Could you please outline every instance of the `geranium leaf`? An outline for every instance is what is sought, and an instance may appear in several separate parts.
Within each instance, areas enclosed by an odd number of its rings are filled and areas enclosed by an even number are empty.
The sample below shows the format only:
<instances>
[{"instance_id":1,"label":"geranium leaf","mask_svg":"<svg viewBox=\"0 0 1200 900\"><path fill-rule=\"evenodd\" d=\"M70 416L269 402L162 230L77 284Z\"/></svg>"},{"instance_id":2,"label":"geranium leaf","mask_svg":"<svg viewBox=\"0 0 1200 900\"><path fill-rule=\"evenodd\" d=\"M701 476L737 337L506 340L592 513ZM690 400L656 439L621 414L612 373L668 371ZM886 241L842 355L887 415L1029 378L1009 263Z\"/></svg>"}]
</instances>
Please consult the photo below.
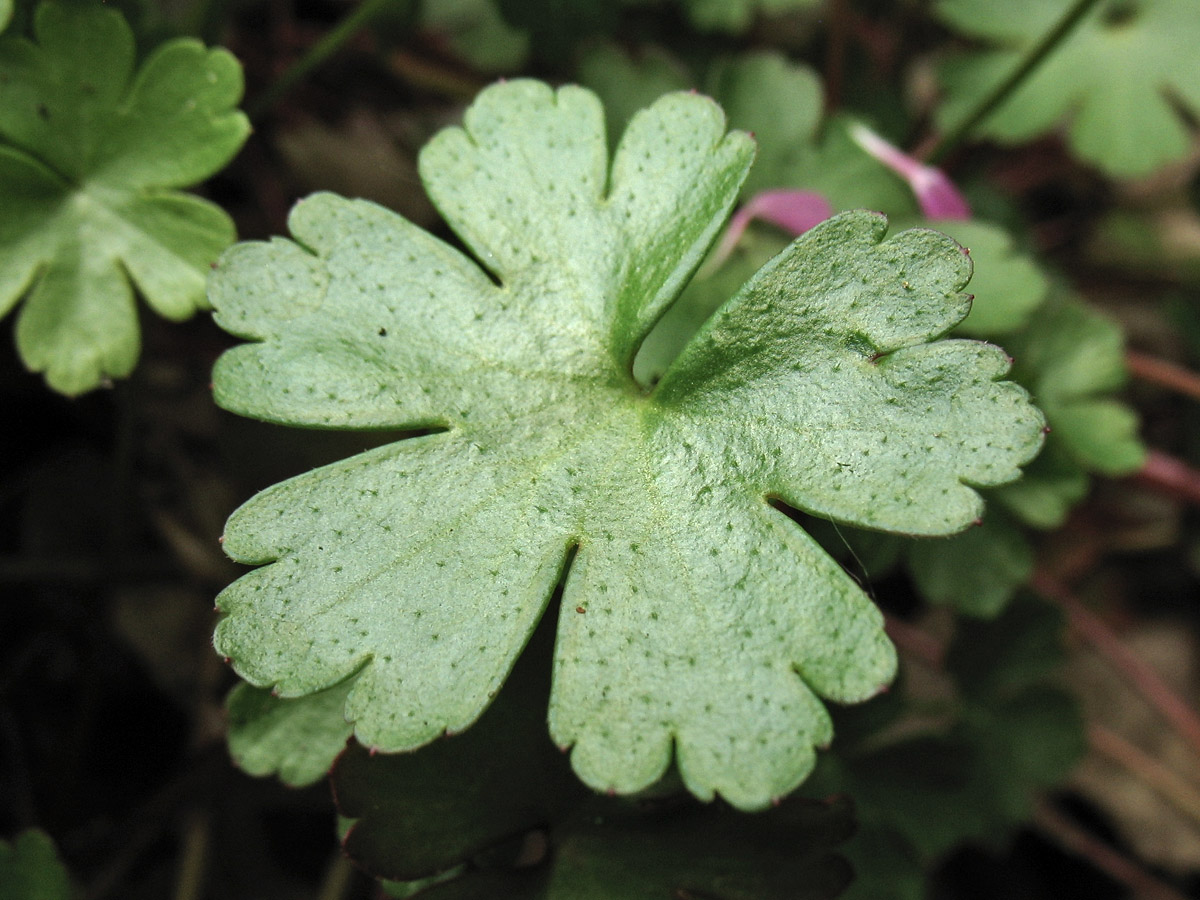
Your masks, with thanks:
<instances>
[{"instance_id":1,"label":"geranium leaf","mask_svg":"<svg viewBox=\"0 0 1200 900\"><path fill-rule=\"evenodd\" d=\"M953 533L977 519L983 506L973 487L1009 482L1040 446L1042 420L1022 389L1003 379L1008 361L997 348L968 341L933 341L965 316L969 259L942 234L913 230L886 240L882 215L845 213L808 232L765 267L707 323L649 393L631 375L632 358L653 322L676 297L728 214L752 156L748 138L726 133L719 107L699 95L669 94L633 119L609 167L600 104L588 91L517 80L483 91L458 128L441 132L422 153L421 170L431 198L499 284L466 257L378 206L320 194L295 208L291 241L241 246L228 253L211 283L211 299L224 328L255 341L226 353L214 373L216 398L233 410L293 424L434 430L289 480L259 495L230 517L225 548L236 560L267 565L223 591L216 644L246 679L290 697L321 690L358 671L345 708L361 743L384 750L409 749L471 724L496 694L565 571L549 729L585 782L603 791L634 792L659 779L675 753L685 785L703 799L718 792L742 808L761 808L797 785L832 732L820 697L849 703L875 694L892 676L895 658L877 612L858 587L772 500L845 522L915 534Z\"/></svg>"},{"instance_id":2,"label":"geranium leaf","mask_svg":"<svg viewBox=\"0 0 1200 900\"><path fill-rule=\"evenodd\" d=\"M353 822L342 839L345 852L357 863L378 876L397 879L423 879L485 855L501 867L513 860L502 852L506 843L520 843L521 835L570 818L589 793L572 774L567 758L551 743L545 729L545 710L549 692L548 663L552 655L553 630L549 621L540 628L497 699L473 728L412 754L374 755L355 743L338 759L331 780L340 813Z\"/></svg>"},{"instance_id":3,"label":"geranium leaf","mask_svg":"<svg viewBox=\"0 0 1200 900\"><path fill-rule=\"evenodd\" d=\"M545 865L532 869L467 873L414 895L431 900L483 900L500 897L522 900L605 900L615 897L637 900L672 897L691 897L721 900L828 900L841 895L850 878L849 866L830 850L844 841L854 826L848 803L827 804L791 798L775 809L750 817L719 806L707 808L691 803L657 811L635 811L598 800L572 820L551 831L551 857Z\"/></svg>"},{"instance_id":4,"label":"geranium leaf","mask_svg":"<svg viewBox=\"0 0 1200 900\"><path fill-rule=\"evenodd\" d=\"M20 833L11 843L0 840L0 900L68 900L72 896L69 876L59 857L54 843L48 835L36 829L30 829Z\"/></svg>"},{"instance_id":5,"label":"geranium leaf","mask_svg":"<svg viewBox=\"0 0 1200 900\"><path fill-rule=\"evenodd\" d=\"M1025 524L1038 529L1048 530L1058 528L1064 523L1071 508L1085 497L1091 481L1086 471L1063 447L1052 432L1041 453L1024 471L1021 480L992 490L989 496L1004 506Z\"/></svg>"},{"instance_id":6,"label":"geranium leaf","mask_svg":"<svg viewBox=\"0 0 1200 900\"><path fill-rule=\"evenodd\" d=\"M923 223L951 236L970 252L974 263L974 275L970 286L973 298L970 314L956 329L957 334L979 338L996 339L1010 334L1023 326L1047 297L1049 290L1048 280L1031 256L1017 250L1010 234L998 225L977 220L967 221L935 221Z\"/></svg>"},{"instance_id":7,"label":"geranium leaf","mask_svg":"<svg viewBox=\"0 0 1200 900\"><path fill-rule=\"evenodd\" d=\"M682 0L686 13L695 27L704 31L739 33L749 29L758 14L777 15L815 6L820 0Z\"/></svg>"},{"instance_id":8,"label":"geranium leaf","mask_svg":"<svg viewBox=\"0 0 1200 900\"><path fill-rule=\"evenodd\" d=\"M1001 510L991 510L980 526L941 541L929 540L911 543L907 554L909 570L920 593L929 602L952 606L966 614L986 618L994 618L1033 572L1035 552L1024 534Z\"/></svg>"},{"instance_id":9,"label":"geranium leaf","mask_svg":"<svg viewBox=\"0 0 1200 900\"><path fill-rule=\"evenodd\" d=\"M1200 71L1192 63L1191 49L1200 41L1200 22L1193 0L1140 0L1135 4L1108 0L1097 6L980 128L980 134L1011 141L1027 140L1045 132L1070 115L1069 137L1072 148L1081 157L1120 177L1141 175L1185 154L1191 145L1187 129L1173 103L1181 103L1194 113L1200 110ZM991 43L995 48L949 59L940 72L947 96L938 114L944 128L951 131L991 89L1014 70L1023 56L1069 10L1071 0L1022 0L1001 7L983 0L940 0L937 9L943 19L963 32Z\"/></svg>"},{"instance_id":10,"label":"geranium leaf","mask_svg":"<svg viewBox=\"0 0 1200 900\"><path fill-rule=\"evenodd\" d=\"M1058 297L1040 307L1023 330L1006 339L1006 345L1017 361L1014 370L1021 383L1029 387L1046 413L1054 440L1084 469L1111 475L1126 474L1142 466L1146 451L1138 436L1138 420L1133 410L1110 395L1126 382L1123 335L1120 328L1101 314L1070 298Z\"/></svg>"},{"instance_id":11,"label":"geranium leaf","mask_svg":"<svg viewBox=\"0 0 1200 900\"><path fill-rule=\"evenodd\" d=\"M229 720L228 742L231 756L240 768L252 775L261 776L276 774L287 784L298 787L314 783L326 775L350 736L353 727L342 717L350 684L344 683L301 698L281 699L263 689L244 684L237 686L227 698L226 707Z\"/></svg>"},{"instance_id":12,"label":"geranium leaf","mask_svg":"<svg viewBox=\"0 0 1200 900\"><path fill-rule=\"evenodd\" d=\"M21 359L59 391L73 395L92 389L106 378L127 375L137 361L140 343L131 280L153 309L169 319L183 319L204 305L204 282L210 265L235 236L229 216L210 203L174 190L204 179L225 164L245 140L249 125L235 108L242 91L240 68L232 55L185 38L164 43L134 72L134 38L121 14L94 4L62 5L47 3L37 9L34 25L36 43L17 36L0 38L0 189L7 200L0 226L0 315L26 297L16 330Z\"/></svg>"}]
</instances>

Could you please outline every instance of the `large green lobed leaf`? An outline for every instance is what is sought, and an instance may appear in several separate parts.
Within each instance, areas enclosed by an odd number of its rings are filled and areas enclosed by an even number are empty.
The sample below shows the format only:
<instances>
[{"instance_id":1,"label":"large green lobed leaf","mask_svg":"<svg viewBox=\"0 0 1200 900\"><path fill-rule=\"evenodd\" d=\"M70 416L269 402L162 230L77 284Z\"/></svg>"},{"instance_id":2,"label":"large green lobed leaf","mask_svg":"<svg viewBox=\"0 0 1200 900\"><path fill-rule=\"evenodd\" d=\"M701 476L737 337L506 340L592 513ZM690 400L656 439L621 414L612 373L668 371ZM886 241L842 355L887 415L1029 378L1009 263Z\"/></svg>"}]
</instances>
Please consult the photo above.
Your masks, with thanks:
<instances>
[{"instance_id":1,"label":"large green lobed leaf","mask_svg":"<svg viewBox=\"0 0 1200 900\"><path fill-rule=\"evenodd\" d=\"M1192 142L1177 107L1200 112L1200 67L1195 66L1195 48L1200 39L1200 17L1195 0L1103 0L993 114L979 128L987 136L1012 141L1027 140L1049 131L1069 115L1069 143L1080 157L1117 176L1143 175L1186 154ZM1071 0L1021 0L1002 4L987 0L939 0L937 11L952 26L994 45L983 51L950 57L940 72L947 95L938 117L948 131L965 119L1072 6Z\"/></svg>"},{"instance_id":2,"label":"large green lobed leaf","mask_svg":"<svg viewBox=\"0 0 1200 900\"><path fill-rule=\"evenodd\" d=\"M232 55L188 39L171 40L157 48L136 72L132 30L118 12L95 5L62 6L47 2L38 8L34 22L35 42L19 37L0 38L0 194L6 198L4 215L0 220L0 316L26 298L17 327L17 346L24 362L62 393L78 394L98 386L107 378L127 375L138 361L140 339L131 281L154 310L173 321L183 319L205 305L204 286L209 266L235 237L232 221L218 206L175 190L207 178L231 159L249 133L248 121L235 108L242 91L241 69Z\"/></svg>"},{"instance_id":3,"label":"large green lobed leaf","mask_svg":"<svg viewBox=\"0 0 1200 900\"><path fill-rule=\"evenodd\" d=\"M216 646L247 680L290 698L321 690L357 672L345 709L360 742L385 751L409 749L471 725L495 695L562 579L549 729L585 782L598 789L632 793L659 779L674 755L684 782L700 798L720 793L739 808L761 808L802 781L833 731L821 698L850 703L874 695L891 679L896 661L878 612L858 587L773 501L844 522L913 534L949 534L977 520L983 507L974 487L1011 481L1039 448L1043 420L1022 389L1002 380L1009 362L1000 349L971 341L935 341L966 315L970 261L949 238L917 229L886 240L884 217L859 211L836 217L803 236L768 264L713 316L649 393L631 377L632 360L645 334L681 290L724 221L750 164L754 146L744 133L727 134L721 109L700 95L669 94L633 119L609 164L601 105L589 91L519 80L484 90L458 127L441 132L421 153L421 173L432 200L485 268L397 216L372 204L320 194L296 206L290 223L294 241L241 245L226 254L209 295L223 328L252 341L222 356L213 375L218 402L244 414L297 425L432 430L300 476L261 493L231 517L224 547L237 561L263 565L222 592Z\"/></svg>"}]
</instances>

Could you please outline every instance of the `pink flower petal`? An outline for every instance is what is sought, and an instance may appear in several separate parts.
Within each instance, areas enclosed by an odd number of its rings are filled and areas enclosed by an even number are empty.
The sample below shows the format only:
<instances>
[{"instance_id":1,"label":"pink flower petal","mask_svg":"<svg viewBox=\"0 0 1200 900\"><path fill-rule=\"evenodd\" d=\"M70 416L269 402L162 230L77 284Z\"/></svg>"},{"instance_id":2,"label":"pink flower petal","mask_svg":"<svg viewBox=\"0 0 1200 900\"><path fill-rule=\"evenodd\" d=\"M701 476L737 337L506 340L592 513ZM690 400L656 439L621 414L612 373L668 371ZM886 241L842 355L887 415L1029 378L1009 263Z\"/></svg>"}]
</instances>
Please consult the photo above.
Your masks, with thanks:
<instances>
[{"instance_id":1,"label":"pink flower petal","mask_svg":"<svg viewBox=\"0 0 1200 900\"><path fill-rule=\"evenodd\" d=\"M863 125L855 124L850 129L851 138L869 154L893 170L907 181L915 194L922 212L927 218L947 220L966 220L971 218L971 211L966 199L945 173L938 168L925 165L900 150Z\"/></svg>"},{"instance_id":2,"label":"pink flower petal","mask_svg":"<svg viewBox=\"0 0 1200 900\"><path fill-rule=\"evenodd\" d=\"M750 222L757 218L771 223L795 235L801 234L832 215L833 211L829 201L817 192L798 190L770 190L757 194L735 213L721 241L705 268L710 270L716 268L729 257Z\"/></svg>"}]
</instances>

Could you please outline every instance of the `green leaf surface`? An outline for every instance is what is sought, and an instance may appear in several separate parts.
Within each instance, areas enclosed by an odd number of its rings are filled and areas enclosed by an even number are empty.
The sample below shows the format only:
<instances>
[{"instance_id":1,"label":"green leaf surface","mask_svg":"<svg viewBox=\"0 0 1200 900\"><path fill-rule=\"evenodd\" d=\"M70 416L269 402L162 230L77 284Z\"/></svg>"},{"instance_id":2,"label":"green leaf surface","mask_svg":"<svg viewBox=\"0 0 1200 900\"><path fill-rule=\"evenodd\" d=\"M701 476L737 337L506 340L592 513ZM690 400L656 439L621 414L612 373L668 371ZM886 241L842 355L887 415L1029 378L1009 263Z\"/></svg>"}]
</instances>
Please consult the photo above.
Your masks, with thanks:
<instances>
[{"instance_id":1,"label":"green leaf surface","mask_svg":"<svg viewBox=\"0 0 1200 900\"><path fill-rule=\"evenodd\" d=\"M410 754L376 755L353 743L338 761L331 779L340 814L355 820L343 839L344 851L361 866L381 877L409 880L444 873L467 861L486 859L499 866L511 862L512 848L505 858L505 844L519 843L523 834L569 818L589 793L572 774L567 757L550 742L545 730L545 710L549 691L548 662L552 654L553 629L543 626L533 640L497 699L473 728Z\"/></svg>"},{"instance_id":2,"label":"green leaf surface","mask_svg":"<svg viewBox=\"0 0 1200 900\"><path fill-rule=\"evenodd\" d=\"M945 539L912 542L907 553L909 571L921 596L931 603L951 606L968 615L984 618L994 618L1031 575L1035 562L1033 548L1019 527L998 510L990 510L979 526Z\"/></svg>"},{"instance_id":3,"label":"green leaf surface","mask_svg":"<svg viewBox=\"0 0 1200 900\"><path fill-rule=\"evenodd\" d=\"M705 86L726 110L731 126L753 132L760 146L760 155L744 186L743 197L770 189L788 187L818 191L839 211L862 208L885 211L890 215L913 216L917 206L906 183L863 150L847 133L852 120L843 115L822 121L823 98L820 79L810 67L793 62L777 52L754 52L727 59L711 71Z\"/></svg>"},{"instance_id":4,"label":"green leaf surface","mask_svg":"<svg viewBox=\"0 0 1200 900\"><path fill-rule=\"evenodd\" d=\"M1090 483L1089 475L1068 452L1052 432L1039 456L1024 468L1022 478L1017 481L990 491L988 496L1003 506L1025 524L1034 528L1045 530L1057 529L1064 523L1071 508L1086 496Z\"/></svg>"},{"instance_id":5,"label":"green leaf surface","mask_svg":"<svg viewBox=\"0 0 1200 900\"><path fill-rule=\"evenodd\" d=\"M1138 435L1138 420L1133 410L1110 395L1126 382L1122 329L1098 312L1073 299L1058 297L1040 307L1023 330L1006 339L1006 345L1015 359L1014 377L1029 388L1046 414L1054 439L1080 465L1090 471L1111 475L1127 474L1143 465L1146 450Z\"/></svg>"},{"instance_id":6,"label":"green leaf surface","mask_svg":"<svg viewBox=\"0 0 1200 900\"><path fill-rule=\"evenodd\" d=\"M530 39L528 34L512 27L505 22L493 0L424 0L419 7L421 26L435 32L478 70L484 72L505 72L517 69L524 65L529 54Z\"/></svg>"},{"instance_id":7,"label":"green leaf surface","mask_svg":"<svg viewBox=\"0 0 1200 900\"><path fill-rule=\"evenodd\" d=\"M184 38L159 46L135 73L133 34L120 14L97 5L45 5L37 9L34 26L36 42L12 35L0 39L0 193L6 197L5 215L0 223L0 315L25 299L16 330L21 357L30 369L43 372L52 388L71 395L90 390L107 378L128 375L138 359L140 341L132 283L156 312L175 321L204 306L204 283L210 265L235 236L230 218L215 205L175 190L206 178L229 161L250 130L244 115L234 110L242 91L240 67L230 54Z\"/></svg>"},{"instance_id":8,"label":"green leaf surface","mask_svg":"<svg viewBox=\"0 0 1200 900\"><path fill-rule=\"evenodd\" d=\"M914 723L903 719L901 703L888 695L883 716L870 714L880 700L836 717L846 739L824 758L806 792L843 791L853 799L862 831L844 847L848 858L864 867L868 882L882 884L877 895L851 890L848 897L911 897L914 862L925 872L964 842L999 842L1031 814L1033 796L1062 781L1086 751L1085 730L1078 703L1049 683L1062 659L1062 621L1051 606L1021 594L993 621L963 620L946 656L946 671L954 680L960 699L951 722L941 730L913 734ZM900 890L887 885L875 849L901 863L897 876Z\"/></svg>"},{"instance_id":9,"label":"green leaf surface","mask_svg":"<svg viewBox=\"0 0 1200 900\"><path fill-rule=\"evenodd\" d=\"M981 513L976 487L1011 481L1040 445L1042 420L1022 389L1003 379L1008 362L997 348L968 341L934 341L965 316L969 261L949 238L917 229L885 240L886 220L866 212L844 214L810 231L764 267L706 324L648 394L629 373L641 339L684 285L723 223L750 162L752 147L705 97L673 93L633 119L609 167L600 103L586 90L518 80L484 90L458 127L441 132L421 153L421 172L432 199L498 284L460 253L375 205L320 194L298 205L289 221L295 240L239 246L225 256L209 295L223 327L253 341L223 355L214 374L217 401L240 413L302 425L436 430L300 476L263 492L230 517L224 547L237 561L265 565L222 592L216 644L245 678L289 698L315 692L359 672L345 707L360 742L387 751L410 749L472 724L495 695L566 571L549 712L550 731L586 784L624 794L657 781L675 755L685 785L701 799L720 793L739 808L758 809L797 786L832 731L820 697L848 703L874 695L891 678L895 660L878 612L858 587L771 499L827 518L914 534L946 534L963 528Z\"/></svg>"},{"instance_id":10,"label":"green leaf surface","mask_svg":"<svg viewBox=\"0 0 1200 900\"><path fill-rule=\"evenodd\" d=\"M594 91L603 100L609 141L615 143L628 123L638 111L649 106L663 94L687 89L693 86L691 75L686 66L672 55L653 45L642 47L636 56L612 44L601 44L594 47L583 56L576 75L580 83Z\"/></svg>"},{"instance_id":11,"label":"green leaf surface","mask_svg":"<svg viewBox=\"0 0 1200 900\"><path fill-rule=\"evenodd\" d=\"M817 4L821 0L681 0L691 23L699 30L737 34L746 31L754 22L758 15L777 15L808 8Z\"/></svg>"},{"instance_id":12,"label":"green leaf surface","mask_svg":"<svg viewBox=\"0 0 1200 900\"><path fill-rule=\"evenodd\" d=\"M13 18L14 10L14 0L0 0L0 33L7 27Z\"/></svg>"},{"instance_id":13,"label":"green leaf surface","mask_svg":"<svg viewBox=\"0 0 1200 900\"><path fill-rule=\"evenodd\" d=\"M585 38L613 33L620 20L620 5L612 0L494 0L506 24L530 34L530 48L536 56L555 61L568 59L575 45Z\"/></svg>"},{"instance_id":14,"label":"green leaf surface","mask_svg":"<svg viewBox=\"0 0 1200 900\"><path fill-rule=\"evenodd\" d=\"M1065 656L1062 645L1063 619L1053 606L1023 593L1001 616L991 622L964 620L959 623L958 631L946 654L945 668L955 679L960 691L969 698L984 702L990 699L1013 696L1047 681L1064 661Z\"/></svg>"},{"instance_id":15,"label":"green leaf surface","mask_svg":"<svg viewBox=\"0 0 1200 900\"><path fill-rule=\"evenodd\" d=\"M700 86L723 106L731 126L753 133L759 149L755 162L741 190L743 200L765 190L790 187L822 192L838 210L872 209L910 218L917 212L915 202L906 183L864 151L847 133L851 120L839 115L822 124L823 96L820 78L814 70L775 52L753 51L718 60L701 80L693 76L682 63L661 50L651 49L635 56L613 46L603 46L590 52L581 68L580 79L600 95L609 111L611 135L618 134L630 115L668 89Z\"/></svg>"},{"instance_id":16,"label":"green leaf surface","mask_svg":"<svg viewBox=\"0 0 1200 900\"><path fill-rule=\"evenodd\" d=\"M923 224L948 234L962 245L971 255L974 263L974 275L970 285L973 298L970 314L956 329L956 333L982 339L994 339L1010 334L1023 326L1048 295L1049 285L1047 278L1030 255L1018 251L1010 234L1000 226L977 220L967 221L930 221Z\"/></svg>"},{"instance_id":17,"label":"green leaf surface","mask_svg":"<svg viewBox=\"0 0 1200 900\"><path fill-rule=\"evenodd\" d=\"M343 683L317 693L294 699L279 699L266 690L243 684L235 687L225 702L229 723L228 743L231 756L240 768L255 776L278 775L283 782L297 788L317 782L328 773L336 757L342 752L353 728L342 716L350 684Z\"/></svg>"},{"instance_id":18,"label":"green leaf surface","mask_svg":"<svg viewBox=\"0 0 1200 900\"><path fill-rule=\"evenodd\" d=\"M844 841L854 827L848 805L791 800L772 810L749 817L722 806L704 807L695 804L649 812L618 808L602 801L551 833L552 854L548 863L534 870L472 874L436 886L416 895L429 900L491 900L500 896L517 900L653 900L670 897L694 897L715 900L828 900L841 895L850 878L849 867L829 850Z\"/></svg>"},{"instance_id":19,"label":"green leaf surface","mask_svg":"<svg viewBox=\"0 0 1200 900\"><path fill-rule=\"evenodd\" d=\"M1070 146L1082 158L1117 176L1142 175L1186 154L1192 142L1175 104L1200 112L1200 69L1194 63L1194 49L1200 41L1200 20L1193 0L1106 0L1098 5L1056 49L980 127L980 134L1008 141L1024 141L1047 132L1068 116ZM1021 0L1000 5L986 0L939 0L936 11L952 27L991 44L989 49L950 58L940 71L947 98L937 114L944 129L953 130L1070 8L1072 0Z\"/></svg>"},{"instance_id":20,"label":"green leaf surface","mask_svg":"<svg viewBox=\"0 0 1200 900\"><path fill-rule=\"evenodd\" d=\"M40 830L30 829L20 833L11 843L0 840L0 900L70 900L71 890L69 875L59 858L53 839Z\"/></svg>"}]
</instances>

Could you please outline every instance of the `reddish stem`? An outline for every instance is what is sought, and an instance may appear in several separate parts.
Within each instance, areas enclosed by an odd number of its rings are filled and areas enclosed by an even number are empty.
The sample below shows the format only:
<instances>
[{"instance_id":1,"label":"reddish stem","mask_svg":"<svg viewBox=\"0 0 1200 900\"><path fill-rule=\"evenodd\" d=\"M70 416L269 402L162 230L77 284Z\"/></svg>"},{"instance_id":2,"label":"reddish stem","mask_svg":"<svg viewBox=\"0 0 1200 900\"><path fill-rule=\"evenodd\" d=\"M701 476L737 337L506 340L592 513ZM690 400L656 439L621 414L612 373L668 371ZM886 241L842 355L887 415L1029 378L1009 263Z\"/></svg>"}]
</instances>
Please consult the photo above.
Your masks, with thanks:
<instances>
[{"instance_id":1,"label":"reddish stem","mask_svg":"<svg viewBox=\"0 0 1200 900\"><path fill-rule=\"evenodd\" d=\"M1172 497L1183 500L1195 505L1200 505L1200 472L1181 460L1157 450L1149 450L1143 467L1132 477L1135 482Z\"/></svg>"},{"instance_id":2,"label":"reddish stem","mask_svg":"<svg viewBox=\"0 0 1200 900\"><path fill-rule=\"evenodd\" d=\"M945 648L942 642L927 632L889 614L885 613L885 628L888 635L895 645L917 659L935 669L941 669L944 660Z\"/></svg>"},{"instance_id":3,"label":"reddish stem","mask_svg":"<svg viewBox=\"0 0 1200 900\"><path fill-rule=\"evenodd\" d=\"M1127 351L1125 358L1126 366L1131 375L1140 379L1177 392L1200 401L1200 375L1173 363L1135 351Z\"/></svg>"},{"instance_id":4,"label":"reddish stem","mask_svg":"<svg viewBox=\"0 0 1200 900\"><path fill-rule=\"evenodd\" d=\"M1129 684L1162 715L1175 731L1200 754L1200 716L1162 680L1158 673L1128 649L1115 633L1097 616L1093 613L1064 585L1046 572L1037 572L1030 581L1033 589L1059 604L1067 615L1070 630L1090 645L1126 678Z\"/></svg>"},{"instance_id":5,"label":"reddish stem","mask_svg":"<svg viewBox=\"0 0 1200 900\"><path fill-rule=\"evenodd\" d=\"M1160 900L1188 900L1183 894L1156 878L1135 862L1080 827L1044 801L1038 805L1034 814L1034 822L1046 834L1053 839L1064 849L1086 860L1092 865L1132 891L1138 897Z\"/></svg>"},{"instance_id":6,"label":"reddish stem","mask_svg":"<svg viewBox=\"0 0 1200 900\"><path fill-rule=\"evenodd\" d=\"M1095 752L1124 768L1157 793L1165 800L1196 823L1200 823L1200 790L1189 780L1117 733L1100 724L1093 723L1088 726L1089 745Z\"/></svg>"}]
</instances>

